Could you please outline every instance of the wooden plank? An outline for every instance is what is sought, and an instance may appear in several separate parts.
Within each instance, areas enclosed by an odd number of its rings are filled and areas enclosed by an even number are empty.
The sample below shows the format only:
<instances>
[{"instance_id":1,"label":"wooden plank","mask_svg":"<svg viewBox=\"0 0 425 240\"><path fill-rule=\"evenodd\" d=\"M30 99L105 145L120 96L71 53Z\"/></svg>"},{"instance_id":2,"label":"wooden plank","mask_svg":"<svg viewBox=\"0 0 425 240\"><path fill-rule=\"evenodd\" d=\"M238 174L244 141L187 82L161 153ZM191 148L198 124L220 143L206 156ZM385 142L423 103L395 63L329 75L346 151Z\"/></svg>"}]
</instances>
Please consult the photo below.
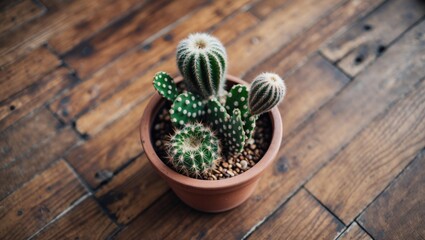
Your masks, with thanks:
<instances>
[{"instance_id":1,"label":"wooden plank","mask_svg":"<svg viewBox=\"0 0 425 240\"><path fill-rule=\"evenodd\" d=\"M0 101L4 100L23 89L34 83L46 74L50 72L57 67L60 63L60 61L44 47L41 47L34 51L29 54L19 61L12 65L9 65L1 69L0 74Z\"/></svg>"},{"instance_id":2,"label":"wooden plank","mask_svg":"<svg viewBox=\"0 0 425 240\"><path fill-rule=\"evenodd\" d=\"M58 220L49 225L49 226L34 237L34 239L104 239L115 231L116 231L117 227L104 213L102 210L92 198L88 198L82 202L69 212Z\"/></svg>"},{"instance_id":3,"label":"wooden plank","mask_svg":"<svg viewBox=\"0 0 425 240\"><path fill-rule=\"evenodd\" d=\"M281 75L284 76L290 74L291 71L298 66L302 65L310 55L317 51L324 42L338 30L345 25L363 16L383 2L383 0L374 0L370 1L347 1L334 11L321 19L310 28L297 36L281 49L273 55L263 62L249 69L244 76L245 79L254 79L258 73L272 69L280 69Z\"/></svg>"},{"instance_id":4,"label":"wooden plank","mask_svg":"<svg viewBox=\"0 0 425 240\"><path fill-rule=\"evenodd\" d=\"M1 10L0 19L0 32L1 34L14 28L35 18L42 15L46 10L45 8L36 4L30 0L25 0Z\"/></svg>"},{"instance_id":5,"label":"wooden plank","mask_svg":"<svg viewBox=\"0 0 425 240\"><path fill-rule=\"evenodd\" d=\"M135 10L141 8L149 10L149 6L146 6L149 2L145 0L144 1L136 0L126 0L124 1L112 1L105 3L96 11L90 14L87 14L84 18L70 26L59 34L53 35L48 40L49 45L53 47L60 55L64 54L83 41L88 39L106 26L108 26L109 34L115 34L111 29L117 30L117 28L122 27L123 22L131 18L135 17ZM112 27L108 25L112 23Z\"/></svg>"},{"instance_id":6,"label":"wooden plank","mask_svg":"<svg viewBox=\"0 0 425 240\"><path fill-rule=\"evenodd\" d=\"M194 236L201 232L203 237L226 238L241 238L261 221L273 212L314 173L345 146L365 127L377 116L395 101L408 92L414 89L416 84L425 76L425 62L420 61L424 47L423 41L419 36L424 36L425 21L411 30L389 49L385 55L377 60L375 64L362 73L340 93L316 112L298 132L284 141L285 144L278 154L278 159L271 168L266 171L252 197L245 203L235 210L217 215L205 215L195 211L191 212L181 203L175 199L171 193L164 196L135 219L122 233L129 230L133 234L146 234L150 231L154 231L159 238L181 234L182 238ZM161 220L153 222L159 215ZM143 232L140 226L146 226ZM400 59L396 63L393 59Z\"/></svg>"},{"instance_id":7,"label":"wooden plank","mask_svg":"<svg viewBox=\"0 0 425 240\"><path fill-rule=\"evenodd\" d=\"M264 19L268 17L272 12L280 8L285 7L285 5L289 3L292 0L263 0L254 5L249 11L253 14L260 19Z\"/></svg>"},{"instance_id":8,"label":"wooden plank","mask_svg":"<svg viewBox=\"0 0 425 240\"><path fill-rule=\"evenodd\" d=\"M78 81L67 68L61 67L41 79L37 81L37 83L21 91L17 94L0 103L0 131L5 129L35 109L37 109L47 102L63 90L73 85Z\"/></svg>"},{"instance_id":9,"label":"wooden plank","mask_svg":"<svg viewBox=\"0 0 425 240\"><path fill-rule=\"evenodd\" d=\"M74 131L68 127L66 127L58 121L44 109L33 114L7 129L0 134L1 144L1 155L0 182L5 182L9 184L0 185L0 199L2 199L24 183L31 179L34 175L43 170L54 161L60 158L64 151L77 142L78 138Z\"/></svg>"},{"instance_id":10,"label":"wooden plank","mask_svg":"<svg viewBox=\"0 0 425 240\"><path fill-rule=\"evenodd\" d=\"M162 29L178 20L180 18L205 3L206 1L187 0L184 4L175 1L171 2L164 0L160 0L152 2L138 11L133 13L123 20L110 26L77 46L71 51L64 56L66 62L70 64L74 70L76 69L80 77L84 79L92 74L124 53L150 38Z\"/></svg>"},{"instance_id":11,"label":"wooden plank","mask_svg":"<svg viewBox=\"0 0 425 240\"><path fill-rule=\"evenodd\" d=\"M75 117L87 111L92 107L97 105L106 99L110 97L113 92L127 84L141 78L143 73L148 69L156 64L160 64L176 71L174 55L176 45L182 39L192 32L206 31L213 26L221 22L224 17L231 14L245 4L248 0L240 0L236 1L218 1L206 6L183 21L165 36L157 39L151 44L145 45L145 49L134 51L122 57L108 66L95 73L92 77L62 96L50 105L50 108L64 120L69 121ZM226 39L233 39L233 37L255 23L256 19L251 15L245 14L241 22L236 23L232 22L234 26L224 25L218 30L233 28L234 32L232 34L220 35ZM151 75L143 74L147 76L142 82L136 82L142 90L134 97L138 99L148 96L146 93L147 89L151 92L154 90L150 87ZM222 15L216 15L218 11Z\"/></svg>"},{"instance_id":12,"label":"wooden plank","mask_svg":"<svg viewBox=\"0 0 425 240\"><path fill-rule=\"evenodd\" d=\"M105 0L86 1L82 0L71 1L51 0L47 1L41 0L42 4L47 7L47 12L42 17L36 18L26 24L21 25L17 30L9 32L7 35L0 36L0 66L3 66L12 63L18 59L44 44L48 38L55 34L59 33L84 17L90 12L94 12L97 7L101 5Z\"/></svg>"},{"instance_id":13,"label":"wooden plank","mask_svg":"<svg viewBox=\"0 0 425 240\"><path fill-rule=\"evenodd\" d=\"M127 224L149 206L169 189L167 184L154 172L145 155L140 156L131 165L125 169L118 175L114 177L112 181L100 189L96 194L96 196L101 204L107 208L117 219L118 223L123 224Z\"/></svg>"},{"instance_id":14,"label":"wooden plank","mask_svg":"<svg viewBox=\"0 0 425 240\"><path fill-rule=\"evenodd\" d=\"M248 239L331 239L336 237L339 231L343 229L344 225L323 207L310 195L303 189L302 189L271 216L256 230L250 235Z\"/></svg>"},{"instance_id":15,"label":"wooden plank","mask_svg":"<svg viewBox=\"0 0 425 240\"><path fill-rule=\"evenodd\" d=\"M419 150L425 146L425 98L425 81L421 83L415 91L373 122L354 139L343 151L339 153L333 161L323 168L310 180L306 186L314 195L342 220L346 223L350 222L388 185L391 180L401 172Z\"/></svg>"},{"instance_id":16,"label":"wooden plank","mask_svg":"<svg viewBox=\"0 0 425 240\"><path fill-rule=\"evenodd\" d=\"M376 239L423 239L425 235L425 204L425 151L422 150L412 164L391 184L389 188L384 191L365 211L359 218L359 223Z\"/></svg>"},{"instance_id":17,"label":"wooden plank","mask_svg":"<svg viewBox=\"0 0 425 240\"><path fill-rule=\"evenodd\" d=\"M0 202L0 239L22 239L27 238L43 227L66 209L81 197L87 193L75 175L62 159L48 169L33 179L18 190Z\"/></svg>"},{"instance_id":18,"label":"wooden plank","mask_svg":"<svg viewBox=\"0 0 425 240\"><path fill-rule=\"evenodd\" d=\"M292 76L287 79L286 82L289 89L288 94L282 108L285 113L283 120L283 124L288 135L312 113L327 101L347 83L347 78L343 75L334 67L328 63L319 56L316 56ZM96 195L106 199L105 204L111 212L116 214L119 223L126 223L131 220L141 212L154 201L157 197L162 195L169 187L158 187L158 177L149 167L145 167L145 156L141 156L141 161L137 160L138 164L131 164L125 171L121 172L108 183L105 187L101 189L101 193ZM143 190L149 194L140 194L139 189L134 186L143 186ZM303 79L306 84L299 84L299 79ZM315 89L327 89L318 93ZM315 77L319 75L324 76L319 80ZM142 174L139 172L147 172ZM162 190L159 193L158 189ZM298 97L293 96L298 95Z\"/></svg>"},{"instance_id":19,"label":"wooden plank","mask_svg":"<svg viewBox=\"0 0 425 240\"><path fill-rule=\"evenodd\" d=\"M410 27L425 15L424 9L425 3L417 0L390 0L385 3L370 15L358 21L344 32L333 39L322 51L325 56L334 61L338 61L338 66L351 76L355 76L379 57L392 42Z\"/></svg>"},{"instance_id":20,"label":"wooden plank","mask_svg":"<svg viewBox=\"0 0 425 240\"><path fill-rule=\"evenodd\" d=\"M229 64L229 73L237 76L241 76L260 62L279 50L283 46L291 41L294 37L308 29L323 17L329 14L333 8L345 0L325 0L321 1L305 0L299 1L291 1L285 7L274 12L263 21L250 31L245 34L231 44L227 48Z\"/></svg>"},{"instance_id":21,"label":"wooden plank","mask_svg":"<svg viewBox=\"0 0 425 240\"><path fill-rule=\"evenodd\" d=\"M361 229L357 223L358 222L354 222L336 239L339 240L372 240L372 238L362 229Z\"/></svg>"}]
</instances>

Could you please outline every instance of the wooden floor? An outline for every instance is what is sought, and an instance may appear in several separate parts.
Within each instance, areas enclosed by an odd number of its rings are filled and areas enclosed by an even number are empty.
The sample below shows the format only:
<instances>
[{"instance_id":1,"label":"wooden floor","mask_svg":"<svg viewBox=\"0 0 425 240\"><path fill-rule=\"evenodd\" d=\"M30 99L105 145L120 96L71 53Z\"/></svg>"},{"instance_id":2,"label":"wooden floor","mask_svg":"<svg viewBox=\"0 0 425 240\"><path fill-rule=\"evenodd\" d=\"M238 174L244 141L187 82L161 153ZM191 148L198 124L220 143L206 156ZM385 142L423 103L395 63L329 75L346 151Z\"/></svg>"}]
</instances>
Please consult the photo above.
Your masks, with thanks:
<instances>
[{"instance_id":1,"label":"wooden floor","mask_svg":"<svg viewBox=\"0 0 425 240\"><path fill-rule=\"evenodd\" d=\"M152 1L130 0L12 0L0 2L0 164L0 239L102 239L106 238L131 239L425 239L425 1L419 0L218 0ZM218 214L204 214L191 209L183 204L153 170L149 164L139 142L138 123L149 98L154 92L151 81L155 72L162 70L178 75L174 57L176 44L191 32L211 32L227 46L230 73L249 81L261 71L273 71L286 78L288 93L281 110L284 127L283 143L273 166L266 172L254 194L246 203L234 210Z\"/></svg>"}]
</instances>

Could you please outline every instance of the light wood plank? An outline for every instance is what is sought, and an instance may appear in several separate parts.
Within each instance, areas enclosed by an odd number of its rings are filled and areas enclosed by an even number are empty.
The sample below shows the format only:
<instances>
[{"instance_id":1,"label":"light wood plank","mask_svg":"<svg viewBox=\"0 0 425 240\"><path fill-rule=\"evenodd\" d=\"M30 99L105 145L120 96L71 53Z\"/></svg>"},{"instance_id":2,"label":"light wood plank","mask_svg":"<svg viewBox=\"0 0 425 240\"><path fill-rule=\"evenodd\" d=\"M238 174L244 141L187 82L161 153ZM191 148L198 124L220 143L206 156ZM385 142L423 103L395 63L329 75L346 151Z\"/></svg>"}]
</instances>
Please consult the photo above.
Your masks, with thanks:
<instances>
[{"instance_id":1,"label":"light wood plank","mask_svg":"<svg viewBox=\"0 0 425 240\"><path fill-rule=\"evenodd\" d=\"M359 218L359 223L376 239L421 239L425 238L425 207L425 151L422 150L411 165L401 174L389 188L379 196L377 200L373 202Z\"/></svg>"},{"instance_id":2,"label":"light wood plank","mask_svg":"<svg viewBox=\"0 0 425 240\"><path fill-rule=\"evenodd\" d=\"M8 31L35 18L42 15L46 10L43 6L37 6L33 1L29 0L23 0L23 1L1 10L0 13L0 33L4 34L4 32Z\"/></svg>"},{"instance_id":3,"label":"light wood plank","mask_svg":"<svg viewBox=\"0 0 425 240\"><path fill-rule=\"evenodd\" d=\"M18 190L0 202L0 239L23 239L31 236L65 210L81 197L86 194L86 191L74 174L64 161L60 160L48 169L33 179Z\"/></svg>"},{"instance_id":4,"label":"light wood plank","mask_svg":"<svg viewBox=\"0 0 425 240\"><path fill-rule=\"evenodd\" d=\"M339 231L343 229L344 225L323 207L311 196L303 189L302 189L279 209L274 213L250 235L248 239L301 239L332 239L336 237Z\"/></svg>"},{"instance_id":5,"label":"light wood plank","mask_svg":"<svg viewBox=\"0 0 425 240\"><path fill-rule=\"evenodd\" d=\"M354 222L336 239L339 240L372 240L372 238L362 229L361 229L357 223L358 222Z\"/></svg>"},{"instance_id":6,"label":"light wood plank","mask_svg":"<svg viewBox=\"0 0 425 240\"><path fill-rule=\"evenodd\" d=\"M414 92L391 108L387 113L382 115L372 123L355 138L343 151L339 153L333 161L325 167L313 178L309 182L306 187L323 203L345 222L349 223L388 185L391 180L401 172L419 150L425 146L425 96L425 81L422 82Z\"/></svg>"}]
</instances>

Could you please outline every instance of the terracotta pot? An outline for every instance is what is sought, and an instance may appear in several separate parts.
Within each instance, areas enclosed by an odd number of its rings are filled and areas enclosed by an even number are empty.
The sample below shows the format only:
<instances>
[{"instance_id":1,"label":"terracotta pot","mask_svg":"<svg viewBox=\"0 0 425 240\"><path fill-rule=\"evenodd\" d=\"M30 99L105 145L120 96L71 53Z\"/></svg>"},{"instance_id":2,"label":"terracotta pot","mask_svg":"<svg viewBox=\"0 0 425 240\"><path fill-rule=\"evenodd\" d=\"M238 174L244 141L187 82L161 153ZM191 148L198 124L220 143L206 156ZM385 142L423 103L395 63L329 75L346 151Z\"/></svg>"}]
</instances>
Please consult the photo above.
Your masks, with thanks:
<instances>
[{"instance_id":1,"label":"terracotta pot","mask_svg":"<svg viewBox=\"0 0 425 240\"><path fill-rule=\"evenodd\" d=\"M141 121L140 130L142 146L149 160L160 176L164 179L179 198L188 205L198 210L208 212L220 212L232 209L243 203L253 192L262 174L273 161L277 153L281 143L282 135L282 123L280 114L276 106L268 113L272 123L273 133L270 145L262 159L249 170L241 174L231 178L220 180L203 180L191 178L181 174L168 167L159 157L155 151L151 139L151 131L155 117L164 104L166 100L156 93L150 101L146 108ZM239 84L248 84L237 77L227 75L228 85ZM176 79L176 81L181 81L182 77Z\"/></svg>"}]
</instances>

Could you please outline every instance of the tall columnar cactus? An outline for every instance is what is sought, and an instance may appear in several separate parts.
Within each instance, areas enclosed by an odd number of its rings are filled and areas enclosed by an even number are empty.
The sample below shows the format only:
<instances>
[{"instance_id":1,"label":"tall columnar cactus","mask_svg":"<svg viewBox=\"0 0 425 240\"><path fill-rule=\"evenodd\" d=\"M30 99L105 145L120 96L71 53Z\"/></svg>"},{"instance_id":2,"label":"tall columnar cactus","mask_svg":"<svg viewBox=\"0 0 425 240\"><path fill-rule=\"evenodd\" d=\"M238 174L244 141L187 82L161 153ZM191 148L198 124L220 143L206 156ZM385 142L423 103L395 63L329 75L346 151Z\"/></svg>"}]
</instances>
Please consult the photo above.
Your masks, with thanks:
<instances>
[{"instance_id":1,"label":"tall columnar cactus","mask_svg":"<svg viewBox=\"0 0 425 240\"><path fill-rule=\"evenodd\" d=\"M256 77L252 83L249 95L249 110L252 115L259 115L263 113L268 111L282 101L286 93L286 87L283 81L277 74L271 73L262 73Z\"/></svg>"},{"instance_id":2,"label":"tall columnar cactus","mask_svg":"<svg viewBox=\"0 0 425 240\"><path fill-rule=\"evenodd\" d=\"M191 35L186 39L181 41L178 46L176 55L178 67L183 77L189 91L197 93L207 100L211 96L218 96L223 90L225 80L225 76L227 64L227 55L224 47L218 39L207 34L203 33L196 33Z\"/></svg>"},{"instance_id":3,"label":"tall columnar cactus","mask_svg":"<svg viewBox=\"0 0 425 240\"><path fill-rule=\"evenodd\" d=\"M176 130L175 134L171 138L169 143L168 154L170 157L170 161L175 169L189 176L197 177L215 168L216 161L221 151L219 141L210 129L199 123L187 124L182 130Z\"/></svg>"}]
</instances>

